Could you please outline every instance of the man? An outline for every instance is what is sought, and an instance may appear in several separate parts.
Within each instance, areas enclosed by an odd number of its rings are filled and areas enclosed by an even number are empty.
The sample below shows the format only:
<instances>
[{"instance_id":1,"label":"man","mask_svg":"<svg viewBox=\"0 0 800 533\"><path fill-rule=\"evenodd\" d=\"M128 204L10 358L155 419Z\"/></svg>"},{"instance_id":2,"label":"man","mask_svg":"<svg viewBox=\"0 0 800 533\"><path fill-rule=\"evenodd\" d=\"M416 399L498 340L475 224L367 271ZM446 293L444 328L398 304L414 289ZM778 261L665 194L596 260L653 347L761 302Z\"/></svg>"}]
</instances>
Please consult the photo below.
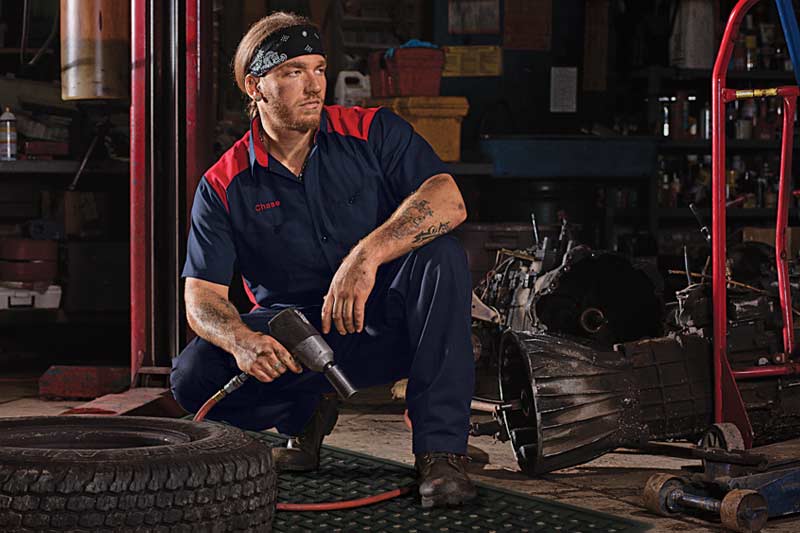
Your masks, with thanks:
<instances>
[{"instance_id":1,"label":"man","mask_svg":"<svg viewBox=\"0 0 800 533\"><path fill-rule=\"evenodd\" d=\"M476 495L464 468L474 371L470 341L470 278L463 250L448 232L466 219L463 200L454 181L428 144L404 121L387 110L324 106L326 61L317 29L305 18L278 12L255 23L240 42L233 65L237 84L249 99L252 127L203 177L196 192L184 271L187 318L197 337L173 363L172 384L175 397L188 411L196 411L204 401L241 370L255 377L213 409L210 416L247 429L260 430L272 427L291 437L286 448L272 450L278 469L302 471L317 469L322 439L333 430L337 415L336 399L322 395L332 389L321 374L303 370L269 333L267 322L281 308L296 306L319 328L334 351L337 363L358 388L386 383L409 376L407 398L423 506L460 504ZM234 262L238 263L247 292L256 308L241 317L227 298Z\"/></svg>"}]
</instances>

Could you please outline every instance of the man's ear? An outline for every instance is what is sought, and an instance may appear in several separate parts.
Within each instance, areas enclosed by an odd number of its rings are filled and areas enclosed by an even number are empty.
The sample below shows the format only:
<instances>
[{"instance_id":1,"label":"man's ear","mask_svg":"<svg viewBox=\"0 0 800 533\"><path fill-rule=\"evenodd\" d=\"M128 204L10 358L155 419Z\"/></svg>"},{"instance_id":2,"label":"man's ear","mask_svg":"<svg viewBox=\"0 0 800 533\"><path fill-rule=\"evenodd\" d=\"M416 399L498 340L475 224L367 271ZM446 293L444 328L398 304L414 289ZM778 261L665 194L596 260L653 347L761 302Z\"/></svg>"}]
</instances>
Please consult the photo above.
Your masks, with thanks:
<instances>
[{"instance_id":1,"label":"man's ear","mask_svg":"<svg viewBox=\"0 0 800 533\"><path fill-rule=\"evenodd\" d=\"M248 73L245 78L245 88L248 95L251 99L257 102L262 100L264 98L258 85L260 79Z\"/></svg>"}]
</instances>

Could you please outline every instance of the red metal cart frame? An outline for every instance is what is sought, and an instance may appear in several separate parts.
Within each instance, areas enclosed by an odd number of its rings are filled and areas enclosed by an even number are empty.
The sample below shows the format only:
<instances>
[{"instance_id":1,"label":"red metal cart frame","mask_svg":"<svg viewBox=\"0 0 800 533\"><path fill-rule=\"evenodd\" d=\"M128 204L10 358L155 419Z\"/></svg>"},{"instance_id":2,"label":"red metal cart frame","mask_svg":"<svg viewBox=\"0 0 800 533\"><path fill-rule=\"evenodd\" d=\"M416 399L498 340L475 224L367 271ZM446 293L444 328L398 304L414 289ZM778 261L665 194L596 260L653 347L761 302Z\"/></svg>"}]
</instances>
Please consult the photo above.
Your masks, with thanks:
<instances>
[{"instance_id":1,"label":"red metal cart frame","mask_svg":"<svg viewBox=\"0 0 800 533\"><path fill-rule=\"evenodd\" d=\"M736 90L726 87L727 70L741 23L746 13L759 0L740 0L732 10L726 27L712 73L712 221L713 315L714 349L713 356L714 394L714 422L730 422L735 424L742 433L747 449L752 446L753 432L736 380L770 377L800 373L800 363L794 360L795 343L786 246L786 232L792 183L791 175L793 142L793 123L797 99L800 89L796 86L749 90ZM727 356L727 305L726 250L726 170L725 105L735 99L777 97L783 100L783 125L775 244L781 314L783 319L783 338L784 352L772 355L772 364L736 370L731 369Z\"/></svg>"}]
</instances>

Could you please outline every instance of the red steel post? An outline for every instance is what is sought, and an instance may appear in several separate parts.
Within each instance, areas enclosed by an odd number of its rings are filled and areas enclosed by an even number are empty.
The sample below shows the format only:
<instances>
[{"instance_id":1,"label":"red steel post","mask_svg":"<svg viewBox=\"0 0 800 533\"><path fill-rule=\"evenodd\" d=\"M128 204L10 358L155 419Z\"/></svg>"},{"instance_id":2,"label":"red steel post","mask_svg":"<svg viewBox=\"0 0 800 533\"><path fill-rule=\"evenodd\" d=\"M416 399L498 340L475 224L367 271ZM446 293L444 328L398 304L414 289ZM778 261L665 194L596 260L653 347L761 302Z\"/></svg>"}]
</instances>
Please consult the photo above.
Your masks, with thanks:
<instances>
[{"instance_id":1,"label":"red steel post","mask_svg":"<svg viewBox=\"0 0 800 533\"><path fill-rule=\"evenodd\" d=\"M148 68L147 45L147 2L131 0L131 43L130 161L130 287L131 309L130 319L131 335L131 365L130 372L132 384L142 363L148 344L147 308L148 304L147 274L148 270L147 245L149 241L148 234L148 187L147 128L147 72Z\"/></svg>"},{"instance_id":2,"label":"red steel post","mask_svg":"<svg viewBox=\"0 0 800 533\"><path fill-rule=\"evenodd\" d=\"M783 326L784 351L788 359L794 353L794 337L791 292L788 269L788 259L786 249L786 230L788 223L789 204L791 200L791 180L793 145L793 124L796 106L796 95L783 96L784 104L784 113L780 172L775 244L778 285Z\"/></svg>"}]
</instances>

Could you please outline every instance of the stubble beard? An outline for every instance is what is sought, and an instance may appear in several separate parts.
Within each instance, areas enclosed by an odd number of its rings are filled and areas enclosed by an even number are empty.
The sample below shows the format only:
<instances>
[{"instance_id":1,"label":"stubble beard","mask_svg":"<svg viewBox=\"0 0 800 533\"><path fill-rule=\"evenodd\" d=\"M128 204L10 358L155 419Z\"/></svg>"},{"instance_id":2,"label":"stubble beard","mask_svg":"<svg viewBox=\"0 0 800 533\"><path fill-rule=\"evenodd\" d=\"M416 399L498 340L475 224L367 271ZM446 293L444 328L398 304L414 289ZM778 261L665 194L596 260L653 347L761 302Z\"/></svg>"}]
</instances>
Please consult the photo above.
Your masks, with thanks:
<instances>
[{"instance_id":1,"label":"stubble beard","mask_svg":"<svg viewBox=\"0 0 800 533\"><path fill-rule=\"evenodd\" d=\"M291 108L276 97L267 102L267 111L270 116L281 128L304 133L318 128L320 123L321 111L310 114L303 113L299 110L294 114Z\"/></svg>"}]
</instances>

